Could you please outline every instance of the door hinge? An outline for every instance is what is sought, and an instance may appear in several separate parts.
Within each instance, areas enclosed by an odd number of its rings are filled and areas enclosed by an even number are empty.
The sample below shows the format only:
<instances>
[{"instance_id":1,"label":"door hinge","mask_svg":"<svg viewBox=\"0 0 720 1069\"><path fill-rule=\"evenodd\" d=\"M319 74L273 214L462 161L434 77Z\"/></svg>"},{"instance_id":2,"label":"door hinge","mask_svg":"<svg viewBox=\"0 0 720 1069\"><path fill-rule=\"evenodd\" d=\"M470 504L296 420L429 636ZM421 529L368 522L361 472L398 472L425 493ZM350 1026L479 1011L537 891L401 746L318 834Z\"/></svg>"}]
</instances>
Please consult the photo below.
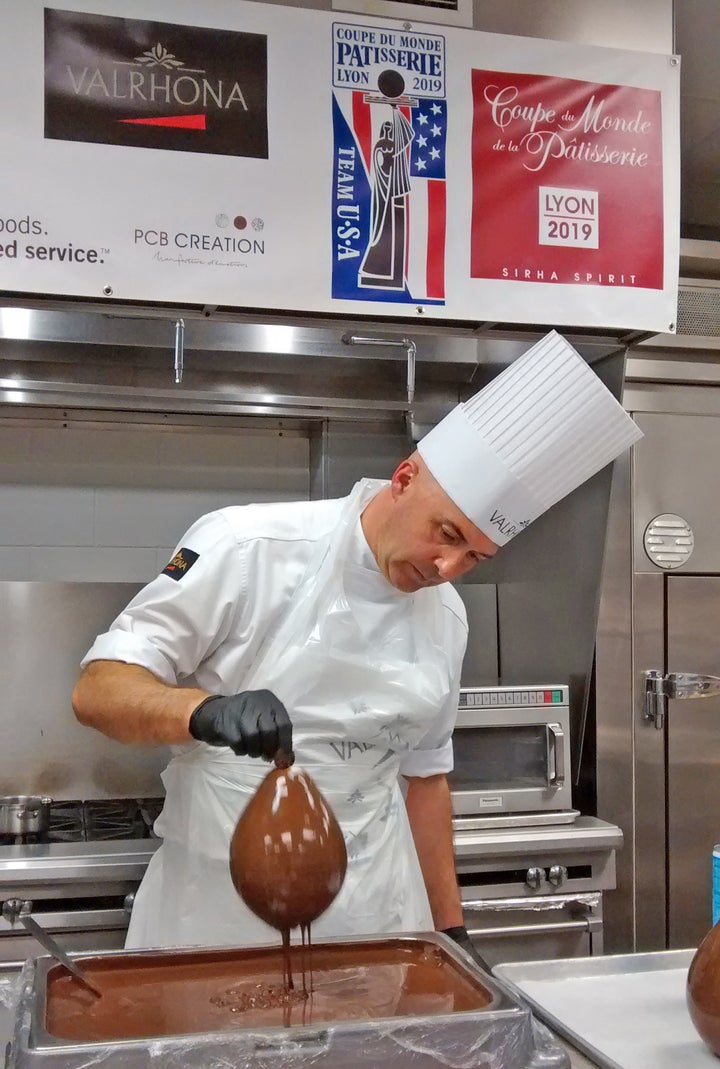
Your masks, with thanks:
<instances>
[{"instance_id":1,"label":"door hinge","mask_svg":"<svg viewBox=\"0 0 720 1069\"><path fill-rule=\"evenodd\" d=\"M654 722L656 729L662 730L667 712L667 699L684 699L720 696L720 677L711 675L703 675L688 673L669 673L664 675L658 670L644 671L645 686L643 718Z\"/></svg>"}]
</instances>

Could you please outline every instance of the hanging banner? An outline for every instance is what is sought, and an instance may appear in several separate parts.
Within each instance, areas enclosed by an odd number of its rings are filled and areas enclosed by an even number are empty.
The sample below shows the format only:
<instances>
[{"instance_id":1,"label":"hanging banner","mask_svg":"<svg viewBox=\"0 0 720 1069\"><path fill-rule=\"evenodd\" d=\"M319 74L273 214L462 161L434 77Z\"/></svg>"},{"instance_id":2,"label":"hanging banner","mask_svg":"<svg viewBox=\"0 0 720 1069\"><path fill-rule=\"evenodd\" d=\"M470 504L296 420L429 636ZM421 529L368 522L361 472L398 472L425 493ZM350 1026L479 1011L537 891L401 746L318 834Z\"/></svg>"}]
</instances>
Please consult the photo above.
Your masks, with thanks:
<instances>
[{"instance_id":1,"label":"hanging banner","mask_svg":"<svg viewBox=\"0 0 720 1069\"><path fill-rule=\"evenodd\" d=\"M219 35L215 30L135 19L44 9L45 89L45 139L221 155L268 159L267 89L267 60L266 35L231 31ZM170 40L177 55L161 42Z\"/></svg>"},{"instance_id":2,"label":"hanging banner","mask_svg":"<svg viewBox=\"0 0 720 1069\"><path fill-rule=\"evenodd\" d=\"M0 175L0 288L7 293L230 308L461 321L668 331L675 319L679 255L679 64L677 58L236 0L81 0L68 7L0 0L0 113L4 166Z\"/></svg>"},{"instance_id":3,"label":"hanging banner","mask_svg":"<svg viewBox=\"0 0 720 1069\"><path fill-rule=\"evenodd\" d=\"M333 254L333 297L410 304L445 304L446 156L447 115L444 36L336 23L333 28L333 166L336 176L332 208L336 239Z\"/></svg>"},{"instance_id":4,"label":"hanging banner","mask_svg":"<svg viewBox=\"0 0 720 1069\"><path fill-rule=\"evenodd\" d=\"M663 209L660 92L591 82L474 70L471 75L473 92L471 274L473 278L521 279L525 281L663 289ZM628 221L632 220L634 241L628 241ZM508 248L514 250L509 264Z\"/></svg>"}]
</instances>

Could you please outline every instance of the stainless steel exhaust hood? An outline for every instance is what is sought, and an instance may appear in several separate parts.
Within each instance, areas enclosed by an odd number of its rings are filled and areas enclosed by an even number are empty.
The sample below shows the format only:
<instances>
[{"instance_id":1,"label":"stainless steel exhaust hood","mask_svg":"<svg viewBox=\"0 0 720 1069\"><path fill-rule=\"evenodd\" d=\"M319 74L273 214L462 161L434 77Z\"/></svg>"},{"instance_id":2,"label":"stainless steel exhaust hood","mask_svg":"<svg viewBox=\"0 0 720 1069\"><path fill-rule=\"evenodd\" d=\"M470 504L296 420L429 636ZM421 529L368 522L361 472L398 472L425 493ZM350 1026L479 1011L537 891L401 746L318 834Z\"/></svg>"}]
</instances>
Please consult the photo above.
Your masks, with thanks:
<instances>
[{"instance_id":1,"label":"stainless steel exhaust hood","mask_svg":"<svg viewBox=\"0 0 720 1069\"><path fill-rule=\"evenodd\" d=\"M220 414L362 421L370 419L400 423L412 406L419 425L436 422L462 396L476 390L525 349L548 328L466 327L378 322L320 321L307 317L220 315L206 309L174 309L71 307L65 306L0 306L0 404L163 412ZM623 347L626 338L594 332L564 332L590 364ZM415 365L413 397L408 392L408 357L411 349ZM366 340L349 346L345 340L351 336Z\"/></svg>"}]
</instances>

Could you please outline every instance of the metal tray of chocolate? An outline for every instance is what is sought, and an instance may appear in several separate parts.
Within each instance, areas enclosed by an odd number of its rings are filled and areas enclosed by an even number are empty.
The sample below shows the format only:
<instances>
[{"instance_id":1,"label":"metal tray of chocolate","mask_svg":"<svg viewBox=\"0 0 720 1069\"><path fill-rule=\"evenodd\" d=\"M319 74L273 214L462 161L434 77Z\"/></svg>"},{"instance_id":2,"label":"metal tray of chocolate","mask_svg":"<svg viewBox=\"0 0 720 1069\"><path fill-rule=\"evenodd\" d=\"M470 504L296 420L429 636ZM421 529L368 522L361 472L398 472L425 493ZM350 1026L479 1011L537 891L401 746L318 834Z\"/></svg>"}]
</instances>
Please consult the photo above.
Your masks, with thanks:
<instances>
[{"instance_id":1,"label":"metal tray of chocolate","mask_svg":"<svg viewBox=\"0 0 720 1069\"><path fill-rule=\"evenodd\" d=\"M458 1069L565 1069L569 1058L533 1020L529 1008L500 981L479 970L465 953L441 933L424 933L330 941L292 949L294 988L283 984L283 954L280 947L115 951L74 956L102 993L98 999L50 957L27 963L7 1069L78 1069L101 1066L105 1069L219 1069L230 1065L247 1069L321 1069L391 1069L448 1066Z\"/></svg>"}]
</instances>

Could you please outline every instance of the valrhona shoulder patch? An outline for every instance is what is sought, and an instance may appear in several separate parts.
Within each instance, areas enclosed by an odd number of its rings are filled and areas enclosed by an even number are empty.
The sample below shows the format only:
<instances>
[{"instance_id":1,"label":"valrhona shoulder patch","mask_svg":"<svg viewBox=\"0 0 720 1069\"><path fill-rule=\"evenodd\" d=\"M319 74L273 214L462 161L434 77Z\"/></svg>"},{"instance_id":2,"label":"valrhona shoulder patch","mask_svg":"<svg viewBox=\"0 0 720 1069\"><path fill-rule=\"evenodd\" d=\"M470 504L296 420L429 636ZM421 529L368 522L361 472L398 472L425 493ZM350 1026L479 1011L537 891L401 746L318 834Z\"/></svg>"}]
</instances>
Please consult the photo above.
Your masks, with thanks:
<instances>
[{"instance_id":1,"label":"valrhona shoulder patch","mask_svg":"<svg viewBox=\"0 0 720 1069\"><path fill-rule=\"evenodd\" d=\"M180 580L189 570L199 557L199 553L187 548L181 548L173 557L161 573L169 576L176 581Z\"/></svg>"}]
</instances>

